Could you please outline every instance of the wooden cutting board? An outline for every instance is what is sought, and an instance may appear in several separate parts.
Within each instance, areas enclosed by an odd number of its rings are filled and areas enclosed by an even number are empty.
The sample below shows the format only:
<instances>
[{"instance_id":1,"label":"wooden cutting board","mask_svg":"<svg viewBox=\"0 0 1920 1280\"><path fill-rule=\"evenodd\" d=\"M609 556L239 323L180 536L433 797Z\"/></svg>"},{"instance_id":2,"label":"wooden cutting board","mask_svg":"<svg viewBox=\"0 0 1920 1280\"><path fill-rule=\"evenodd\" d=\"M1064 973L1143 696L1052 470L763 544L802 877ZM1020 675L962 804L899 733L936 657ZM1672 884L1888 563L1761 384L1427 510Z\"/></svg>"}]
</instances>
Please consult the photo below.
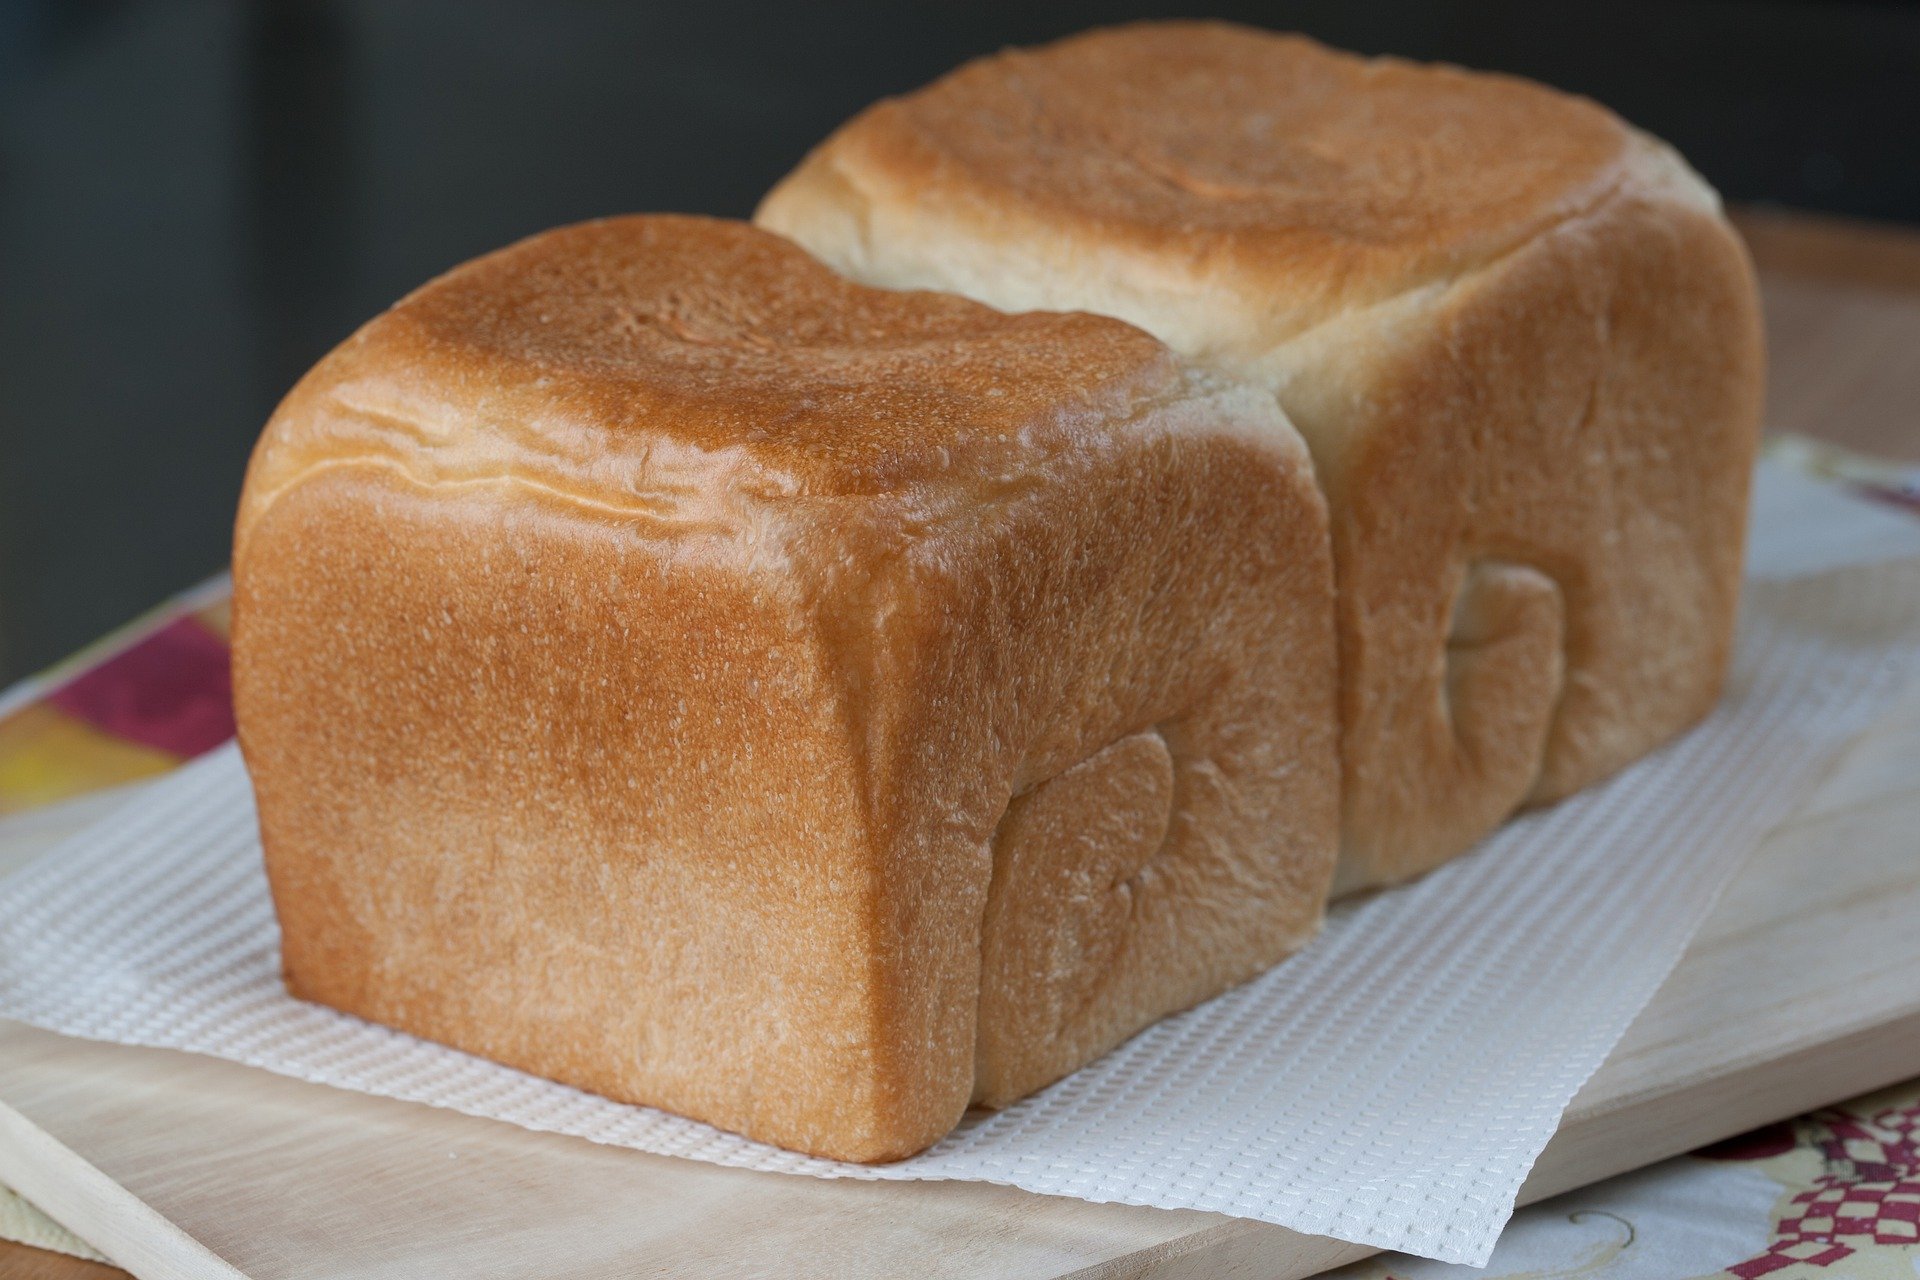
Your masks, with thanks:
<instances>
[{"instance_id":1,"label":"wooden cutting board","mask_svg":"<svg viewBox=\"0 0 1920 1280\"><path fill-rule=\"evenodd\" d=\"M633 1276L1260 1276L1280 1280L1309 1275L1370 1251L1218 1215L1091 1204L978 1184L837 1182L746 1172L660 1158L308 1084L193 1055L91 1044L0 1021L0 1177L140 1277L288 1280L454 1276L475 1280ZM1920 734L1920 695L1854 742L1795 818L1773 834L1729 891L1675 973L1571 1108L1525 1191L1537 1199L1790 1115L1920 1073ZM52 819L26 845L58 833Z\"/></svg>"}]
</instances>

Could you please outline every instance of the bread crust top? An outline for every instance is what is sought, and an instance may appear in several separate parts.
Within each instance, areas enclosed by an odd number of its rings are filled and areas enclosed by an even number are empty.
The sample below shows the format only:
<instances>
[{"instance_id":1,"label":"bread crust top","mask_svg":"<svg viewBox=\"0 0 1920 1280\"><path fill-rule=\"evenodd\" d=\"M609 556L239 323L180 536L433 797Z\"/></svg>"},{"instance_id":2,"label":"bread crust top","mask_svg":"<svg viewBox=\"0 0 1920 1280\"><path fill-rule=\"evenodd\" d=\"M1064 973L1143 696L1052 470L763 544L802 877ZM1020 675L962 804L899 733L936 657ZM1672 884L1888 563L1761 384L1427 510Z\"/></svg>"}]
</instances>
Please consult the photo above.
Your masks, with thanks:
<instances>
[{"instance_id":1,"label":"bread crust top","mask_svg":"<svg viewBox=\"0 0 1920 1280\"><path fill-rule=\"evenodd\" d=\"M976 486L1002 461L1064 446L1189 392L1197 376L1156 340L1123 322L1081 314L1007 315L958 297L870 289L842 278L784 239L741 222L679 215L639 215L573 225L536 236L447 272L369 323L306 376L276 412L256 452L240 524L289 486L328 464L389 463L423 484L519 480L564 498L635 514L696 516L718 487L748 496L842 496L938 485Z\"/></svg>"},{"instance_id":2,"label":"bread crust top","mask_svg":"<svg viewBox=\"0 0 1920 1280\"><path fill-rule=\"evenodd\" d=\"M1088 32L1049 45L981 57L917 92L875 104L833 135L762 205L762 224L805 226L808 187L852 187L875 219L903 205L1008 241L1038 235L1087 255L1145 256L1165 263L1172 281L1200 279L1230 295L1253 290L1265 331L1282 338L1337 312L1460 275L1593 208L1649 169L1674 171L1678 159L1598 104L1516 77L1337 52L1309 39L1217 22L1144 22ZM1697 198L1713 199L1691 174L1665 173Z\"/></svg>"}]
</instances>

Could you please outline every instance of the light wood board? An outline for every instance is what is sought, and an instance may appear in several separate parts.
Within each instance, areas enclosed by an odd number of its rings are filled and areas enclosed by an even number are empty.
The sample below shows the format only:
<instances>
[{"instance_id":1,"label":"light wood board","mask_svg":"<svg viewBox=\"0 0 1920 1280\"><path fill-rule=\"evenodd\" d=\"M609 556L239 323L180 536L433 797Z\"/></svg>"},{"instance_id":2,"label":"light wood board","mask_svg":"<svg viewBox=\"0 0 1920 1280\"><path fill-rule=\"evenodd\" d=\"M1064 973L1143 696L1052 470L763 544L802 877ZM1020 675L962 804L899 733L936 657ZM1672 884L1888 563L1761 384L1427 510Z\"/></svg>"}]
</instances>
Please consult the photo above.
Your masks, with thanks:
<instances>
[{"instance_id":1,"label":"light wood board","mask_svg":"<svg viewBox=\"0 0 1920 1280\"><path fill-rule=\"evenodd\" d=\"M1289 1280L1365 1255L1367 1250L1216 1215L1090 1204L977 1184L828 1182L674 1161L306 1084L192 1055L91 1044L0 1022L0 1177L140 1277L299 1280L455 1276L470 1280L636 1276L1257 1276ZM1541 1198L1812 1107L1920 1074L1920 745L1920 696L1854 742L1825 781L1739 877L1670 980L1575 1103L1528 1185L1526 1199Z\"/></svg>"}]
</instances>

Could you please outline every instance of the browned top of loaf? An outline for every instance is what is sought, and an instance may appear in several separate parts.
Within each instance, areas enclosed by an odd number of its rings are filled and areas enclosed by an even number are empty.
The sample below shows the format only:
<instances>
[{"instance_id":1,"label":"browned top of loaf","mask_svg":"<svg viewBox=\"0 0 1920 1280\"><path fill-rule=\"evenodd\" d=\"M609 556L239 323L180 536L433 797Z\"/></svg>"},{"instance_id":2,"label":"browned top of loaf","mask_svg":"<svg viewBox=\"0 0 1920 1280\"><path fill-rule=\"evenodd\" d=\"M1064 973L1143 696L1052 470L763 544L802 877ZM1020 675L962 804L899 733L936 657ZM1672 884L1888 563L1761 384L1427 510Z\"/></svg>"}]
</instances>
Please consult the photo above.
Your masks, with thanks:
<instances>
[{"instance_id":1,"label":"browned top of loaf","mask_svg":"<svg viewBox=\"0 0 1920 1280\"><path fill-rule=\"evenodd\" d=\"M1518 78L1337 52L1308 39L1214 22L1163 22L1096 30L1032 50L1012 50L971 62L919 92L875 105L826 144L824 155L876 198L947 208L998 225L1010 216L1083 229L1088 246L1117 242L1283 278L1295 303L1318 291L1326 303L1361 302L1472 268L1602 199L1618 183L1636 145L1632 130L1599 105Z\"/></svg>"},{"instance_id":2,"label":"browned top of loaf","mask_svg":"<svg viewBox=\"0 0 1920 1280\"><path fill-rule=\"evenodd\" d=\"M255 460L262 497L315 466L373 455L396 459L426 480L470 480L515 473L564 494L612 503L674 489L673 477L723 464L738 484L789 493L843 493L890 487L962 468L969 457L1104 423L1178 391L1186 377L1179 362L1151 337L1119 321L1074 314L1007 315L953 296L875 290L846 281L782 238L737 221L644 214L552 230L459 267L402 300L325 359L282 404Z\"/></svg>"}]
</instances>

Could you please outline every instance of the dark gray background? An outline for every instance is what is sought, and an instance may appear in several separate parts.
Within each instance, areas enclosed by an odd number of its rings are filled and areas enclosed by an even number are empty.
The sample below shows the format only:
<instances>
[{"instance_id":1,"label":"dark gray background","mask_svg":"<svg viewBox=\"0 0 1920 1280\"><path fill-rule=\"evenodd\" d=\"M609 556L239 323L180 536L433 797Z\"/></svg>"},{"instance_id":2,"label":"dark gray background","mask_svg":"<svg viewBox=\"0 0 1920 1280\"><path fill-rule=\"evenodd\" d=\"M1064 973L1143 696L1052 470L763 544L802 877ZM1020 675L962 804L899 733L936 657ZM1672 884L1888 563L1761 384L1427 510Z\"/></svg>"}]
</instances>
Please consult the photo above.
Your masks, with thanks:
<instances>
[{"instance_id":1,"label":"dark gray background","mask_svg":"<svg viewBox=\"0 0 1920 1280\"><path fill-rule=\"evenodd\" d=\"M873 97L918 85L968 56L1120 18L1192 11L1305 31L1335 44L1521 72L1594 95L1677 144L1729 197L1920 222L1920 5L1609 1L1461 3L1372 0L1191 6L1115 3L506 3L502 0L138 4L0 0L0 675L10 679L44 665L224 563L234 498L249 445L278 395L327 348L406 289L459 260L554 223L650 208L742 215L812 142Z\"/></svg>"}]
</instances>

